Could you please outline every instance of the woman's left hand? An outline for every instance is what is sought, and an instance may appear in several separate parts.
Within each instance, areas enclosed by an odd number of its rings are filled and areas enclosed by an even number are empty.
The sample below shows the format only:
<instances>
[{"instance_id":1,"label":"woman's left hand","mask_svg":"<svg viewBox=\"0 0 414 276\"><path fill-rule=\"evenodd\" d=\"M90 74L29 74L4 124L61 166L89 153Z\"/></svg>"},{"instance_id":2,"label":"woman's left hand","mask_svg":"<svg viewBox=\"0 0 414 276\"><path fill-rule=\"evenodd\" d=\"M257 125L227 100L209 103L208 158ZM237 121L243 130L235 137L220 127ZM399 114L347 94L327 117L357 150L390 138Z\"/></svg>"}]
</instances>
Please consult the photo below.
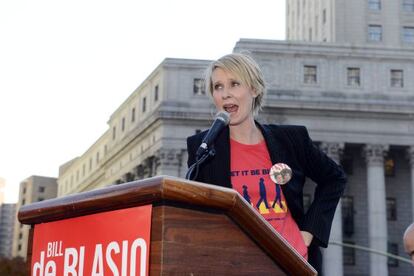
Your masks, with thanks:
<instances>
[{"instance_id":1,"label":"woman's left hand","mask_svg":"<svg viewBox=\"0 0 414 276\"><path fill-rule=\"evenodd\" d=\"M308 247L310 245L313 239L313 235L310 233L306 231L300 231L305 244Z\"/></svg>"}]
</instances>

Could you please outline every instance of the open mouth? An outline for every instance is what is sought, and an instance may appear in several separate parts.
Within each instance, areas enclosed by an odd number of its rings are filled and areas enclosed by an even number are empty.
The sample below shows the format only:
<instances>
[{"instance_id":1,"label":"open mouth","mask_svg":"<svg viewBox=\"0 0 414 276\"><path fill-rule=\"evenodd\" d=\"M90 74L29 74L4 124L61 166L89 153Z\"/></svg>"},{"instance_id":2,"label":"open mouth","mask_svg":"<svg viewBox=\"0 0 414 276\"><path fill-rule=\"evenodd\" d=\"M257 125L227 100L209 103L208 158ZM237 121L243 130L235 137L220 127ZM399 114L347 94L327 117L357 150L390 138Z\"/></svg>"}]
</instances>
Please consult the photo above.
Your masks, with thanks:
<instances>
[{"instance_id":1,"label":"open mouth","mask_svg":"<svg viewBox=\"0 0 414 276\"><path fill-rule=\"evenodd\" d=\"M238 105L230 104L228 105L224 105L224 107L223 107L226 112L231 113L237 112L238 108Z\"/></svg>"}]
</instances>

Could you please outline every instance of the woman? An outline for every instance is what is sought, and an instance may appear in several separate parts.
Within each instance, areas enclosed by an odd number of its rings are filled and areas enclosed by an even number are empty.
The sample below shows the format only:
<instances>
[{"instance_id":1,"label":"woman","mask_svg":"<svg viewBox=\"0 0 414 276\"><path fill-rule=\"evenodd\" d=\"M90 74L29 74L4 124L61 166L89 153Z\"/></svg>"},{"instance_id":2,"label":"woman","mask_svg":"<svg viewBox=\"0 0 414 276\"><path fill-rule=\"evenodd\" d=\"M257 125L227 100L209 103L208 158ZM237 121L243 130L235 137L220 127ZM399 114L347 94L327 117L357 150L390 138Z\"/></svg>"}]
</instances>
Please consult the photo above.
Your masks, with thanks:
<instances>
[{"instance_id":1,"label":"woman","mask_svg":"<svg viewBox=\"0 0 414 276\"><path fill-rule=\"evenodd\" d=\"M227 111L230 115L229 126L220 133L214 143L215 156L204 162L199 169L197 181L233 188L249 199L249 203L320 273L322 260L319 246L326 247L328 243L330 230L336 207L345 187L346 179L342 168L314 146L305 127L301 126L261 125L254 118L261 106L265 88L265 83L261 70L255 61L247 55L235 53L227 55L211 63L206 74L206 86L218 111ZM274 184L269 175L269 170L275 163L282 163L290 167L292 172L290 181L284 185ZM188 163L190 167L196 160L196 151L208 131L205 131L187 138ZM311 178L317 185L312 203L308 211L304 214L303 203L303 187L306 177Z\"/></svg>"}]
</instances>

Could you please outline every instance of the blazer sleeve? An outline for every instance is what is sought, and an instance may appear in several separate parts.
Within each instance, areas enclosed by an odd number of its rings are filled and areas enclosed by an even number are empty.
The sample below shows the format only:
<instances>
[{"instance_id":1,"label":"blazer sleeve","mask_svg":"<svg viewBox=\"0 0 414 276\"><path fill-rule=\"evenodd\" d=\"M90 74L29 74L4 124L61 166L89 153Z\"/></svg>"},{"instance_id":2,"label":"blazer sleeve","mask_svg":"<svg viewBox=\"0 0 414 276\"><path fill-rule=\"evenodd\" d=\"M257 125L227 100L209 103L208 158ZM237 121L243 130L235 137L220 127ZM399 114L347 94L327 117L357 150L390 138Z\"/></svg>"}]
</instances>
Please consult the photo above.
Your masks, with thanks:
<instances>
[{"instance_id":1,"label":"blazer sleeve","mask_svg":"<svg viewBox=\"0 0 414 276\"><path fill-rule=\"evenodd\" d=\"M187 137L187 147L188 157L187 164L188 168L193 164L195 163L196 159L195 155L196 151L197 140L198 140L196 136L195 135L193 136Z\"/></svg>"},{"instance_id":2,"label":"blazer sleeve","mask_svg":"<svg viewBox=\"0 0 414 276\"><path fill-rule=\"evenodd\" d=\"M301 146L300 161L307 177L313 180L317 185L314 194L314 198L308 210L299 223L300 229L312 233L319 245L323 247L327 247L329 241L329 237L333 219L337 205L344 191L347 181L346 176L341 166L337 164L322 151L314 145L305 127L300 127L295 130L301 133L295 137L302 137Z\"/></svg>"}]
</instances>

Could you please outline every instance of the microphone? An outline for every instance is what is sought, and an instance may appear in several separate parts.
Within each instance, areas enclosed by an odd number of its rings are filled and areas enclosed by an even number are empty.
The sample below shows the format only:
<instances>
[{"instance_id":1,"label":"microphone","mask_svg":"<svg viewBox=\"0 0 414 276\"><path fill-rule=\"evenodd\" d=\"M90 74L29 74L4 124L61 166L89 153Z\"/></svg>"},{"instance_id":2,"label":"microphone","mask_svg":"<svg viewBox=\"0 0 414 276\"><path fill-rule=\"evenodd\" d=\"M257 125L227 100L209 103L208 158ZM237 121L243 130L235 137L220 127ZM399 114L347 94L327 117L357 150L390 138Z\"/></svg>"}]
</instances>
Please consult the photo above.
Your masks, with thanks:
<instances>
[{"instance_id":1,"label":"microphone","mask_svg":"<svg viewBox=\"0 0 414 276\"><path fill-rule=\"evenodd\" d=\"M224 111L221 111L216 114L216 117L212 125L206 135L203 139L202 142L197 151L196 154L197 159L204 154L215 140L220 132L228 125L230 120L230 114Z\"/></svg>"}]
</instances>

